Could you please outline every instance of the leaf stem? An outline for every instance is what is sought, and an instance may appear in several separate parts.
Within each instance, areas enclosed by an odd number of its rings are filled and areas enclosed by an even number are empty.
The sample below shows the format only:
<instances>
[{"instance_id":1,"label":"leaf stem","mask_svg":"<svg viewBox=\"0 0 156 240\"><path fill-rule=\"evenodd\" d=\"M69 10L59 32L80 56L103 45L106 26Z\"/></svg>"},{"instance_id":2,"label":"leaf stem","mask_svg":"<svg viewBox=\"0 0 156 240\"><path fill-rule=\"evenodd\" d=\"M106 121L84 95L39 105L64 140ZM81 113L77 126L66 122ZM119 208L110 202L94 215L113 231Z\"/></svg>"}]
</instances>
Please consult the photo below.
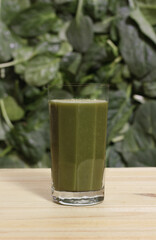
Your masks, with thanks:
<instances>
[{"instance_id":1,"label":"leaf stem","mask_svg":"<svg viewBox=\"0 0 156 240\"><path fill-rule=\"evenodd\" d=\"M128 0L129 4L129 5L133 10L135 7L135 5L133 0Z\"/></svg>"},{"instance_id":2,"label":"leaf stem","mask_svg":"<svg viewBox=\"0 0 156 240\"><path fill-rule=\"evenodd\" d=\"M115 59L111 64L112 67L116 64L120 62L122 59L122 58L123 57L119 56L116 58Z\"/></svg>"},{"instance_id":3,"label":"leaf stem","mask_svg":"<svg viewBox=\"0 0 156 240\"><path fill-rule=\"evenodd\" d=\"M80 20L82 13L83 4L83 0L78 0L78 5L76 13L76 20L79 24Z\"/></svg>"},{"instance_id":4,"label":"leaf stem","mask_svg":"<svg viewBox=\"0 0 156 240\"><path fill-rule=\"evenodd\" d=\"M12 150L13 147L12 146L8 146L0 153L0 157L3 157Z\"/></svg>"},{"instance_id":5,"label":"leaf stem","mask_svg":"<svg viewBox=\"0 0 156 240\"><path fill-rule=\"evenodd\" d=\"M22 62L23 61L16 60L14 61L13 61L5 63L0 64L0 69L3 68L4 68L16 65L17 64Z\"/></svg>"},{"instance_id":6,"label":"leaf stem","mask_svg":"<svg viewBox=\"0 0 156 240\"><path fill-rule=\"evenodd\" d=\"M120 57L119 55L114 61L114 63L119 63L122 59L121 55Z\"/></svg>"},{"instance_id":7,"label":"leaf stem","mask_svg":"<svg viewBox=\"0 0 156 240\"><path fill-rule=\"evenodd\" d=\"M20 59L20 58L17 60L16 60L9 62L0 64L0 69L3 68L4 68L17 65L18 64L20 64L26 62L36 56L38 53L36 50L33 54L32 52L32 56L31 54L28 58L24 59Z\"/></svg>"},{"instance_id":8,"label":"leaf stem","mask_svg":"<svg viewBox=\"0 0 156 240\"><path fill-rule=\"evenodd\" d=\"M130 83L127 88L126 93L127 99L129 99L131 95L132 89L132 85Z\"/></svg>"},{"instance_id":9,"label":"leaf stem","mask_svg":"<svg viewBox=\"0 0 156 240\"><path fill-rule=\"evenodd\" d=\"M109 39L108 38L107 43L111 48L112 48L113 52L116 57L118 56L118 49L114 43Z\"/></svg>"},{"instance_id":10,"label":"leaf stem","mask_svg":"<svg viewBox=\"0 0 156 240\"><path fill-rule=\"evenodd\" d=\"M10 120L7 114L4 103L3 99L0 99L0 108L1 106L2 115L4 118L6 122L10 129L14 128L13 127L13 125Z\"/></svg>"}]
</instances>

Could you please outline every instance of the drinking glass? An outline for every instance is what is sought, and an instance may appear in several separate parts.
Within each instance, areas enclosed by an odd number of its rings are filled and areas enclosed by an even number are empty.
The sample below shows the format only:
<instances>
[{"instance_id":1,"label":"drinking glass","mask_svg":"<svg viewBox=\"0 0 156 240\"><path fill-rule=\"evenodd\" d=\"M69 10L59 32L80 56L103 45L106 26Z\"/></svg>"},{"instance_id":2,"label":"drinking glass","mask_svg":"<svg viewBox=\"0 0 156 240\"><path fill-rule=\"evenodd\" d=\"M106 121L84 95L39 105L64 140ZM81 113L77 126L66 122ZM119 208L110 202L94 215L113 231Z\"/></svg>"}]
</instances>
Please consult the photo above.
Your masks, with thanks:
<instances>
[{"instance_id":1,"label":"drinking glass","mask_svg":"<svg viewBox=\"0 0 156 240\"><path fill-rule=\"evenodd\" d=\"M108 104L108 85L98 84L93 84L87 85L74 85L64 86L64 90L59 95L55 89L49 89L49 106L50 124L51 146L51 151L52 195L53 201L65 205L91 205L99 203L104 200L104 176L106 161L105 162L106 148L107 116ZM67 94L67 90L71 92Z\"/></svg>"}]
</instances>

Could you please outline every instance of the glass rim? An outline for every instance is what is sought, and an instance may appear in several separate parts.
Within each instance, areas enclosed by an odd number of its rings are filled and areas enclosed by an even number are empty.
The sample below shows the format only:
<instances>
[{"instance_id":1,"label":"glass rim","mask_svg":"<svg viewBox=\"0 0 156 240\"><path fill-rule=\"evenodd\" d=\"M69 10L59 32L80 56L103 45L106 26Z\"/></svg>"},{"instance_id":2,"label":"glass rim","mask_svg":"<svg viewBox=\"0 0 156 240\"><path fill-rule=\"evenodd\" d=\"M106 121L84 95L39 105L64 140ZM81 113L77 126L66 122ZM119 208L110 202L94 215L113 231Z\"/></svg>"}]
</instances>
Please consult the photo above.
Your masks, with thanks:
<instances>
[{"instance_id":1,"label":"glass rim","mask_svg":"<svg viewBox=\"0 0 156 240\"><path fill-rule=\"evenodd\" d=\"M81 86L86 87L91 84L94 85L98 86L96 87L101 87L109 89L110 88L110 84L104 83L86 83L82 84L84 83L80 84L77 83L73 84L75 83L70 83L68 84L63 84L62 87L67 87L72 86L73 87L77 87ZM47 86L48 89L51 87L49 83ZM54 87L53 85L52 88Z\"/></svg>"}]
</instances>

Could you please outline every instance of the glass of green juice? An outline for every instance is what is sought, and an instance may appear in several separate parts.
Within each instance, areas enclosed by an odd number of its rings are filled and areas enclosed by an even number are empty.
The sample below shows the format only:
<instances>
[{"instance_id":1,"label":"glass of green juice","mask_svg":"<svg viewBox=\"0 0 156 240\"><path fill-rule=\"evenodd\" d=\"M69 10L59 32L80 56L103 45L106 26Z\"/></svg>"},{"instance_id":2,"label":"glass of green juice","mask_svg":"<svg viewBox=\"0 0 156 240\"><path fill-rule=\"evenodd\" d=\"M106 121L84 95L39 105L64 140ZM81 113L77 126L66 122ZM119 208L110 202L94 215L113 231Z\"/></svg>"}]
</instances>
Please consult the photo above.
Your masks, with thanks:
<instances>
[{"instance_id":1,"label":"glass of green juice","mask_svg":"<svg viewBox=\"0 0 156 240\"><path fill-rule=\"evenodd\" d=\"M51 147L51 157L52 189L52 197L54 202L66 205L75 205L79 206L96 204L102 202L104 199L104 176L106 161L105 162L106 148L107 116L108 106L108 85L99 84L95 84L95 89L92 94L84 95L84 89L87 89L87 85L83 86L79 85L74 85L70 86L70 91L72 87L72 97L61 95L57 96L55 91L49 89L49 103L50 125Z\"/></svg>"}]
</instances>

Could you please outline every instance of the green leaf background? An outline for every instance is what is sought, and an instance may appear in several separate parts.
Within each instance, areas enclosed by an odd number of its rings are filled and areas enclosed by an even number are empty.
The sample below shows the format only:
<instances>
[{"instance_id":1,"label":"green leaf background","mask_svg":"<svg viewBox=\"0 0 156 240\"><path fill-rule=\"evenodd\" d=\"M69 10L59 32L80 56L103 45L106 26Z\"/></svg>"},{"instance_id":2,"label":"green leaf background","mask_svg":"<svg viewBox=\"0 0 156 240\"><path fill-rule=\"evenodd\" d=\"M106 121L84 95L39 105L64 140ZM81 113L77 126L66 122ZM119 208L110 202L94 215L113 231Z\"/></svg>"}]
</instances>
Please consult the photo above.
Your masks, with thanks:
<instances>
[{"instance_id":1,"label":"green leaf background","mask_svg":"<svg viewBox=\"0 0 156 240\"><path fill-rule=\"evenodd\" d=\"M154 0L140 0L134 1L134 6L129 5L131 1L99 0L41 0L37 1L29 0L1 0L0 36L0 168L19 167L50 167L48 98L47 85L51 88L51 96L56 98L89 97L95 97L98 93L96 84L105 83L110 85L108 120L107 149L107 167L135 167L156 166L156 16L156 4ZM81 85L81 87L72 87L72 83Z\"/></svg>"}]
</instances>

